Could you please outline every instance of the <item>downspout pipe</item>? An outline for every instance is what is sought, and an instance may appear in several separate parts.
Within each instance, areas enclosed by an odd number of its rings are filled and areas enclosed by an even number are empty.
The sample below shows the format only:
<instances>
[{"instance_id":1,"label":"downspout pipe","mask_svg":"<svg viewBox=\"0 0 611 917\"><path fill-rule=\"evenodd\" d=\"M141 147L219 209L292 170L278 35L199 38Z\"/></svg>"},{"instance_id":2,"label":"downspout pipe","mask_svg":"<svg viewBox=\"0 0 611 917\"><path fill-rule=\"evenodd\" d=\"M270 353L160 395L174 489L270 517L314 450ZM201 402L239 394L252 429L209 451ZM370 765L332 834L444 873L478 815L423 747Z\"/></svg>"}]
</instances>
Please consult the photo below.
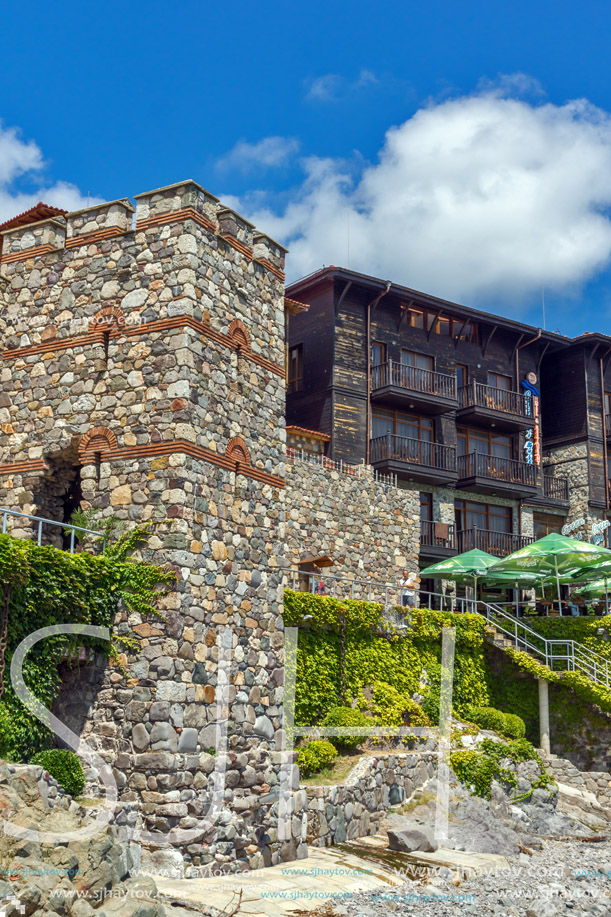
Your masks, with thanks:
<instances>
[{"instance_id":1,"label":"downspout pipe","mask_svg":"<svg viewBox=\"0 0 611 917\"><path fill-rule=\"evenodd\" d=\"M366 417L366 464L369 464L370 457L371 406L370 405L371 383L371 316L372 310L385 295L387 295L391 288L392 282L387 280L385 289L366 306L366 356L367 378Z\"/></svg>"}]
</instances>

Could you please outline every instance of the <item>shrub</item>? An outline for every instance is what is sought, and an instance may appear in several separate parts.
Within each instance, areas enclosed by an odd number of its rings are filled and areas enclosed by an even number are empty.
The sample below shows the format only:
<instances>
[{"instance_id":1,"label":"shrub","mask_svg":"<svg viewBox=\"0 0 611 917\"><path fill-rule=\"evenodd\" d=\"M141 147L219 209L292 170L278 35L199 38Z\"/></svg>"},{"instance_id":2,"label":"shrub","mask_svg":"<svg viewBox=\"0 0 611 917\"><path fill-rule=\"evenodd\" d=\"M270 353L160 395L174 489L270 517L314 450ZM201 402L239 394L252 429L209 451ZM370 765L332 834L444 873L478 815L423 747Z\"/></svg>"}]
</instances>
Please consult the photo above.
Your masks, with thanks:
<instances>
[{"instance_id":1,"label":"shrub","mask_svg":"<svg viewBox=\"0 0 611 917\"><path fill-rule=\"evenodd\" d=\"M377 724L374 719L353 708L339 706L331 709L321 724L327 727L371 727ZM365 736L357 736L339 736L333 737L336 744L341 747L355 747L367 740Z\"/></svg>"},{"instance_id":2,"label":"shrub","mask_svg":"<svg viewBox=\"0 0 611 917\"><path fill-rule=\"evenodd\" d=\"M298 756L298 765L302 776L306 777L321 770L332 762L338 753L334 746L328 740L313 740L300 749Z\"/></svg>"},{"instance_id":3,"label":"shrub","mask_svg":"<svg viewBox=\"0 0 611 917\"><path fill-rule=\"evenodd\" d=\"M386 726L395 726L399 727L408 725L417 726L430 726L430 721L420 705L413 700L406 694L402 693L390 684L381 681L374 683L371 702L369 703L364 699L358 703L361 709L369 709L376 722Z\"/></svg>"},{"instance_id":4,"label":"shrub","mask_svg":"<svg viewBox=\"0 0 611 917\"><path fill-rule=\"evenodd\" d=\"M467 718L478 725L482 728L494 731L509 738L519 739L524 737L526 729L524 721L518 716L514 714L509 714L492 707L467 706L465 711Z\"/></svg>"},{"instance_id":5,"label":"shrub","mask_svg":"<svg viewBox=\"0 0 611 917\"><path fill-rule=\"evenodd\" d=\"M69 795L76 798L82 794L85 784L85 778L82 765L78 756L70 750L64 749L51 749L37 753L32 759L30 763L40 765L53 776Z\"/></svg>"},{"instance_id":6,"label":"shrub","mask_svg":"<svg viewBox=\"0 0 611 917\"><path fill-rule=\"evenodd\" d=\"M516 714L505 713L505 726L503 734L512 739L520 739L525 736L526 728L524 720Z\"/></svg>"},{"instance_id":7,"label":"shrub","mask_svg":"<svg viewBox=\"0 0 611 917\"><path fill-rule=\"evenodd\" d=\"M476 749L466 749L453 752L450 757L451 767L460 781L472 788L475 795L490 798L492 780L506 783L515 789L517 785L517 777L513 771L500 765L508 760L513 765L529 760L535 761L540 767L540 776L531 786L536 787L548 787L554 782L546 771L542 761L531 744L526 739L522 738L506 744L486 738ZM515 799L523 799L527 796L514 796Z\"/></svg>"}]
</instances>

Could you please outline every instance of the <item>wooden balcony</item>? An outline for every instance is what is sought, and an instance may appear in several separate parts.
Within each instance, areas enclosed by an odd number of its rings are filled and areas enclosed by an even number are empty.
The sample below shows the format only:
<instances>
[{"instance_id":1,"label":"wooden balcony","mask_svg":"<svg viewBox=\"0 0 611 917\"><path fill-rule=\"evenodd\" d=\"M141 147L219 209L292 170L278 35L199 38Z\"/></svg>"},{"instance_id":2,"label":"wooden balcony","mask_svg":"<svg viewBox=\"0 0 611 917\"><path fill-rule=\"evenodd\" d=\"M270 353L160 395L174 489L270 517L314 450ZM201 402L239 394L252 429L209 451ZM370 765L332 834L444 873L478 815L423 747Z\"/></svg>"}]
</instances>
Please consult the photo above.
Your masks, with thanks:
<instances>
[{"instance_id":1,"label":"wooden balcony","mask_svg":"<svg viewBox=\"0 0 611 917\"><path fill-rule=\"evenodd\" d=\"M429 414L439 414L458 409L456 380L454 376L402 364L390 360L371 369L371 396L372 400L393 404L406 410L424 411Z\"/></svg>"},{"instance_id":2,"label":"wooden balcony","mask_svg":"<svg viewBox=\"0 0 611 917\"><path fill-rule=\"evenodd\" d=\"M456 545L455 528L454 524L443 523L425 520L421 520L420 527L420 556L440 560L450 556L456 553Z\"/></svg>"},{"instance_id":3,"label":"wooden balcony","mask_svg":"<svg viewBox=\"0 0 611 917\"><path fill-rule=\"evenodd\" d=\"M547 502L552 502L567 508L569 507L569 482L567 478L548 475L543 473L543 483L544 497Z\"/></svg>"},{"instance_id":4,"label":"wooden balcony","mask_svg":"<svg viewBox=\"0 0 611 917\"><path fill-rule=\"evenodd\" d=\"M535 541L534 536L528 536L515 533L509 533L480 529L474 527L468 530L462 530L457 533L457 547L459 554L476 548L496 556L504 557Z\"/></svg>"},{"instance_id":5,"label":"wooden balcony","mask_svg":"<svg viewBox=\"0 0 611 917\"><path fill-rule=\"evenodd\" d=\"M512 459L475 452L457 458L458 487L471 489L479 493L517 498L535 496L537 492L536 466Z\"/></svg>"},{"instance_id":6,"label":"wooden balcony","mask_svg":"<svg viewBox=\"0 0 611 917\"><path fill-rule=\"evenodd\" d=\"M500 389L472 381L469 385L461 387L458 391L458 400L457 423L493 426L500 431L513 432L532 427L534 420L531 410L531 399L527 399L522 393Z\"/></svg>"},{"instance_id":7,"label":"wooden balcony","mask_svg":"<svg viewBox=\"0 0 611 917\"><path fill-rule=\"evenodd\" d=\"M404 479L423 483L442 484L455 483L457 479L455 447L405 437L389 433L370 440L370 464L379 471L396 474Z\"/></svg>"}]
</instances>

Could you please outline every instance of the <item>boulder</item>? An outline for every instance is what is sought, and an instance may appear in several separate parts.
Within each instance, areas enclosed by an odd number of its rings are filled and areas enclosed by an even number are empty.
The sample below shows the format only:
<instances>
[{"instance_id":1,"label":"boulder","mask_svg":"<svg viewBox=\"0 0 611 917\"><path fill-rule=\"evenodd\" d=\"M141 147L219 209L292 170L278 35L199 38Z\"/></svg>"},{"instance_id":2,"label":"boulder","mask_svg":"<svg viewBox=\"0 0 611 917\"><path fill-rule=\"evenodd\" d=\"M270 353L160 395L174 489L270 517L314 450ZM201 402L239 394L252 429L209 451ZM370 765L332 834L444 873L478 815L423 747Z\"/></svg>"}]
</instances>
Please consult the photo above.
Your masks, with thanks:
<instances>
[{"instance_id":1,"label":"boulder","mask_svg":"<svg viewBox=\"0 0 611 917\"><path fill-rule=\"evenodd\" d=\"M425 826L419 826L417 827L410 827L400 830L388 829L388 835L389 849L408 853L420 851L423 852L433 852L438 849L438 845L435 840L433 830Z\"/></svg>"}]
</instances>

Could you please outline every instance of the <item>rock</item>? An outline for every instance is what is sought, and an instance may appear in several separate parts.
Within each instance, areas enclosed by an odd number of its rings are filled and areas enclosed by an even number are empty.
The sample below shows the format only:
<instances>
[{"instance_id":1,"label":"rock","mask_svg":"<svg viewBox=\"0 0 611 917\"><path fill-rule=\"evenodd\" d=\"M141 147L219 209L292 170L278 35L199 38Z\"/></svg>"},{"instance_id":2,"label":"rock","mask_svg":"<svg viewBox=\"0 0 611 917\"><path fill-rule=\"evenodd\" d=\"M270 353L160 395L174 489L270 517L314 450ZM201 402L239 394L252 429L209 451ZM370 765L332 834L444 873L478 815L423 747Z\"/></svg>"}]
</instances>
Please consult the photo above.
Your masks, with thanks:
<instances>
[{"instance_id":1,"label":"rock","mask_svg":"<svg viewBox=\"0 0 611 917\"><path fill-rule=\"evenodd\" d=\"M433 852L437 850L438 846L434 838L433 829L424 826L420 827L406 828L399 831L388 829L388 849L410 853L416 851Z\"/></svg>"},{"instance_id":2,"label":"rock","mask_svg":"<svg viewBox=\"0 0 611 917\"><path fill-rule=\"evenodd\" d=\"M274 729L270 719L266 716L260 716L256 718L254 725L254 733L270 741L274 738Z\"/></svg>"}]
</instances>

